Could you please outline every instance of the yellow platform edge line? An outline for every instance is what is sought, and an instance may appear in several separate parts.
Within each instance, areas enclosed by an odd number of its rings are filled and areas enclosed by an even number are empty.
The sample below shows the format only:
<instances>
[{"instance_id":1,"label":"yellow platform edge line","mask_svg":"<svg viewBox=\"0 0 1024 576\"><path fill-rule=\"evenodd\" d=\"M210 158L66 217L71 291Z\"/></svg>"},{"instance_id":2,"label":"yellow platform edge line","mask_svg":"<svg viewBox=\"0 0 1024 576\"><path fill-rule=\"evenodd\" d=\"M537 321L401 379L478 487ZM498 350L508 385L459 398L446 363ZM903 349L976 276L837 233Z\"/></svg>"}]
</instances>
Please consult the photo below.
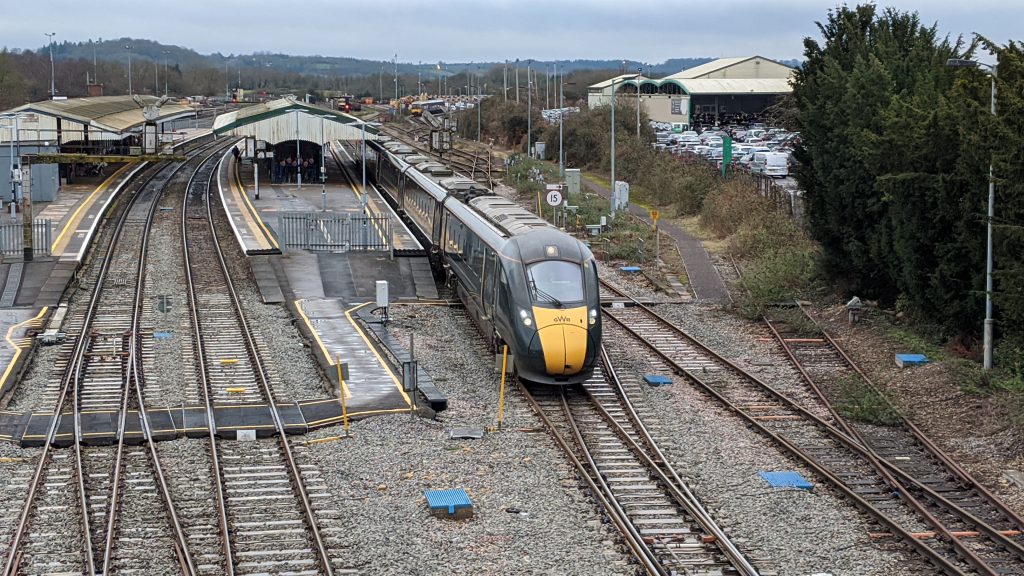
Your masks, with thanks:
<instances>
[{"instance_id":1,"label":"yellow platform edge line","mask_svg":"<svg viewBox=\"0 0 1024 576\"><path fill-rule=\"evenodd\" d=\"M327 349L318 332L314 327L302 308L302 303L306 301L305 299L298 299L294 301L296 309L309 329L317 343L329 366L336 366L336 362ZM342 387L346 399L352 396L347 384L343 382Z\"/></svg>"},{"instance_id":2,"label":"yellow platform edge line","mask_svg":"<svg viewBox=\"0 0 1024 576\"><path fill-rule=\"evenodd\" d=\"M39 321L45 315L48 310L49 306L44 306L36 316L17 324L11 326L7 331L5 339L15 350L14 354L7 366L2 376L0 376L0 390L5 385L18 360L24 349L12 340L13 332L20 327L32 322Z\"/></svg>"},{"instance_id":3,"label":"yellow platform edge line","mask_svg":"<svg viewBox=\"0 0 1024 576\"><path fill-rule=\"evenodd\" d=\"M373 354L381 366L387 373L398 391L408 406L412 407L412 401L403 389L402 385L397 378L386 362L371 343L366 335L357 323L351 318L351 313L370 304L368 301L367 303L356 305L345 312L346 318L358 333L368 348Z\"/></svg>"},{"instance_id":4,"label":"yellow platform edge line","mask_svg":"<svg viewBox=\"0 0 1024 576\"><path fill-rule=\"evenodd\" d=\"M265 242L276 249L280 249L280 247L266 226L256 209L249 200L236 163L228 170L234 174L234 180L237 187L238 194L247 206L250 213L246 220L252 223L254 220L263 233ZM232 193L237 190L232 185Z\"/></svg>"},{"instance_id":5,"label":"yellow platform edge line","mask_svg":"<svg viewBox=\"0 0 1024 576\"><path fill-rule=\"evenodd\" d=\"M84 209L91 206L96 196L104 191L113 184L118 177L135 163L128 163L121 167L102 183L91 193L87 196L85 201L81 202L68 220L65 226L58 235L51 245L51 254L58 255L58 245L63 241L65 236L69 230L76 228L81 221L80 213ZM63 256L63 251L67 244L67 240L60 248L59 252Z\"/></svg>"}]
</instances>

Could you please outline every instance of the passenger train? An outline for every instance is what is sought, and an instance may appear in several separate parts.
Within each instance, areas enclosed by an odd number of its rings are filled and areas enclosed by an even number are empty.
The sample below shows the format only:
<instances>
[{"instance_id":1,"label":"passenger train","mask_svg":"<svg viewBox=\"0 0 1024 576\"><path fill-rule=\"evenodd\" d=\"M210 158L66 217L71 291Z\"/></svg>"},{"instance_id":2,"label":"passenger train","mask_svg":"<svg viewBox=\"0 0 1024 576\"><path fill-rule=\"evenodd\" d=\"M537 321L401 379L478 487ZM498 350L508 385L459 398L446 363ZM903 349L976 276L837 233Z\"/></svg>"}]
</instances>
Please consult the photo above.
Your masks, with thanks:
<instances>
[{"instance_id":1,"label":"passenger train","mask_svg":"<svg viewBox=\"0 0 1024 576\"><path fill-rule=\"evenodd\" d=\"M594 256L586 245L502 196L498 196L475 181L454 174L450 168L419 155L405 145L393 141L366 143L367 171L430 253L431 265L451 283L473 319L499 355L504 344L508 344L512 371L525 381L555 385L577 384L589 379L598 360L601 337L601 320L597 268Z\"/></svg>"}]
</instances>

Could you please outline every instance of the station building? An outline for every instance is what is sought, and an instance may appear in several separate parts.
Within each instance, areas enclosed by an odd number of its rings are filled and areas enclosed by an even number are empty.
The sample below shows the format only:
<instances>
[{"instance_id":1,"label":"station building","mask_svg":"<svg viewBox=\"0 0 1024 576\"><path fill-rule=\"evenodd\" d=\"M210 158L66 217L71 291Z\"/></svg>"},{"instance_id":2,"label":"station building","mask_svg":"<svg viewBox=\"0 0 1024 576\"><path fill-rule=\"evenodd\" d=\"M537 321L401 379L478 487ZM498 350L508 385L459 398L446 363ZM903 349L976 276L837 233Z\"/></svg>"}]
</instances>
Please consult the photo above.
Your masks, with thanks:
<instances>
[{"instance_id":1,"label":"station building","mask_svg":"<svg viewBox=\"0 0 1024 576\"><path fill-rule=\"evenodd\" d=\"M620 103L635 103L639 92L640 103L650 119L659 122L711 125L730 122L740 119L755 119L782 96L792 92L791 82L795 69L775 61L759 56L718 59L657 80L637 74L624 74L588 87L588 106L593 107L609 104L613 90Z\"/></svg>"}]
</instances>

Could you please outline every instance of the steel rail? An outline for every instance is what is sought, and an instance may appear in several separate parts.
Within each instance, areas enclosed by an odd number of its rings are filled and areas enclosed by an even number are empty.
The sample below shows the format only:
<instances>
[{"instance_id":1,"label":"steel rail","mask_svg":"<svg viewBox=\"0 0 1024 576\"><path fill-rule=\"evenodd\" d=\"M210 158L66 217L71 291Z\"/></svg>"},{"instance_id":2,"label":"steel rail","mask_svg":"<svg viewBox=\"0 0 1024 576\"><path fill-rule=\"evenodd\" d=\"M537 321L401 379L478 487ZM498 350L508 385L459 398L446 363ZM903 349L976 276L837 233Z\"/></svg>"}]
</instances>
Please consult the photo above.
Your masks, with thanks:
<instances>
[{"instance_id":1,"label":"steel rail","mask_svg":"<svg viewBox=\"0 0 1024 576\"><path fill-rule=\"evenodd\" d=\"M762 433L783 447L806 464L854 502L857 506L887 526L896 535L907 542L923 556L950 575L959 576L967 574L938 554L936 550L917 538L849 488L838 478L795 444L770 430L691 371L682 366L621 320L605 310L605 315L646 345L676 372L687 377ZM862 446L843 432L811 413L756 377L747 372L677 327L664 317L634 299L634 304L697 346L714 359L728 367L735 373L756 384L763 390L784 403L805 418L819 426L853 453L865 459L869 458ZM603 282L601 283L609 289L627 298L632 298L616 288Z\"/></svg>"},{"instance_id":2,"label":"steel rail","mask_svg":"<svg viewBox=\"0 0 1024 576\"><path fill-rule=\"evenodd\" d=\"M63 409L67 401L68 392L72 392L75 399L74 430L76 453L76 472L83 523L83 552L88 559L87 570L90 575L95 574L95 563L93 559L88 514L84 494L84 482L82 477L80 443L80 422L77 408L81 361L88 346L86 336L95 316L107 268L103 266L85 311L81 337L76 340L68 367L64 372L56 403L36 469L30 482L24 505L20 514L17 527L12 537L4 567L4 574L10 576L16 573L22 557L21 544L28 527L36 496L42 481L44 471L49 461ZM142 189L160 172L160 168L146 167L151 173L138 176L137 189ZM106 260L109 261L127 215L127 209L122 215L112 241L108 247ZM195 143L190 140L180 145Z\"/></svg>"},{"instance_id":3,"label":"steel rail","mask_svg":"<svg viewBox=\"0 0 1024 576\"><path fill-rule=\"evenodd\" d=\"M976 480L973 476L954 461L892 403L888 399L877 386L847 354L844 349L840 347L830 334L818 325L824 338L843 359L871 388L875 390L900 417L905 425L919 442L923 445L938 459L972 489L977 491L1010 520L1018 526L1024 528L1024 518L1009 508L998 498ZM805 311L801 305L801 310Z\"/></svg>"},{"instance_id":4,"label":"steel rail","mask_svg":"<svg viewBox=\"0 0 1024 576\"><path fill-rule=\"evenodd\" d=\"M906 483L923 492L931 499L962 520L974 525L981 532L1019 558L1024 560L1024 546L1014 541L979 517L952 501L903 470L878 455L856 428L837 412L827 397L795 355L792 349L769 319L765 316L764 321L802 378L833 417L844 432L861 444L876 470L893 486L898 486L902 494L906 487L901 483ZM955 530L947 526L926 509L925 505L908 493L904 499L934 526L935 531L950 540L960 553L982 572L995 576L999 572L969 549L954 534ZM852 363L830 338L830 344L852 368ZM992 494L984 494L987 500L995 504ZM909 421L900 413L901 421L909 427ZM866 379L865 375L857 367L856 372ZM1016 521L1015 515L1009 514L1010 521ZM996 506L997 510L1002 510L1004 506ZM930 451L931 446L925 445ZM1017 521L1018 528L1022 525ZM940 459L944 463L949 461Z\"/></svg>"},{"instance_id":5,"label":"steel rail","mask_svg":"<svg viewBox=\"0 0 1024 576\"><path fill-rule=\"evenodd\" d=\"M12 537L3 573L8 576L16 574L21 558L21 542L27 530L36 496L44 475L44 471L49 461L63 409L68 400L68 393L72 392L74 413L74 441L76 453L76 472L84 533L83 544L83 552L87 557L86 568L90 576L95 575L95 566L92 554L87 505L82 474L79 436L80 424L77 411L79 379L82 359L87 348L88 331L94 317L107 267L100 268L100 273L86 309L82 329L82 336L76 340L70 362L62 377L62 382L37 467L32 478L23 508L19 517L18 526ZM116 238L124 221L123 216L118 224L118 228L107 250L107 262L116 244ZM141 178L140 189L154 178L160 170L152 168L152 172Z\"/></svg>"},{"instance_id":6,"label":"steel rail","mask_svg":"<svg viewBox=\"0 0 1024 576\"><path fill-rule=\"evenodd\" d=\"M209 200L210 183L216 176L218 171L216 167L210 174L206 191L207 220L212 234L214 253L218 261L244 337L247 350L261 388L267 400L268 408L273 420L277 437L282 448L294 488L298 492L301 507L313 540L323 573L329 576L333 576L333 568L322 537L300 472L293 456L267 375L266 370L263 365L251 330L246 320L244 310L229 272L213 221L212 204ZM186 261L190 301L193 307L193 320L199 344L204 342L197 314L198 303L190 260ZM208 427L212 448L216 454L216 440L213 428L213 408L207 388L206 363L202 362L202 384L210 425ZM225 548L230 548L228 537L226 514L223 520ZM183 210L183 235L185 230L187 210ZM221 159L221 163L228 157L226 153ZM216 473L219 482L219 464ZM222 507L222 514L227 512ZM186 194L186 205L189 198ZM201 351L198 356L203 357Z\"/></svg>"},{"instance_id":7,"label":"steel rail","mask_svg":"<svg viewBox=\"0 0 1024 576\"><path fill-rule=\"evenodd\" d=\"M187 208L192 187L198 173L198 169L187 183L183 201L181 221L182 241L182 252L193 334L198 366L199 387L202 392L206 411L208 436L217 504L218 521L222 538L222 549L224 556L224 570L226 576L234 576L235 572L233 556L231 548L229 526L227 515L225 490L221 476L216 437L214 430L213 408L209 393L207 378L208 369L205 357L202 351L205 347L205 339L201 329L198 313L199 305L192 270L187 229L188 215Z\"/></svg>"},{"instance_id":8,"label":"steel rail","mask_svg":"<svg viewBox=\"0 0 1024 576\"><path fill-rule=\"evenodd\" d=\"M852 428L845 419L839 416L818 386L809 377L800 366L799 369L805 381L835 420L841 430L860 445L862 449L862 455L883 480L898 492L902 500L927 522L942 539L950 542L960 555L978 570L989 576L998 576L997 572L953 534L953 530L946 526L917 498L910 494L906 486L892 474L884 459L880 458L866 443L861 435ZM792 361L796 364L796 360L788 346L783 341L783 346ZM769 326L781 343L781 338L769 321Z\"/></svg>"},{"instance_id":9,"label":"steel rail","mask_svg":"<svg viewBox=\"0 0 1024 576\"><path fill-rule=\"evenodd\" d=\"M175 552L183 566L187 576L198 574L186 537L178 520L171 495L159 461L159 457L151 437L140 380L142 373L138 353L141 348L140 329L145 282L145 270L147 259L147 252L152 222L159 204L159 195L152 201L147 217L140 245L136 268L136 282L130 333L128 369L117 429L118 439L117 443L102 567L102 574L110 574L116 533L116 526L121 504L121 476L127 418L133 391L137 400L144 437L156 481L168 515L168 519L174 538ZM136 193L131 199L131 203L125 213L126 216L141 195ZM172 172L169 179L186 166L186 162L178 165ZM215 148L209 155L199 161L200 166L218 152ZM192 161L200 156L201 152L188 159Z\"/></svg>"},{"instance_id":10,"label":"steel rail","mask_svg":"<svg viewBox=\"0 0 1024 576\"><path fill-rule=\"evenodd\" d=\"M648 547L626 517L625 513L614 499L602 476L596 472L597 467L585 445L578 439L589 464L585 465L559 431L533 395L521 381L517 381L520 390L534 411L570 460L590 489L591 493L605 511L634 555L649 575L667 576L665 572ZM572 417L567 408L563 408L571 423ZM561 390L561 401L565 402L565 391ZM593 470L597 481L591 474Z\"/></svg>"},{"instance_id":11,"label":"steel rail","mask_svg":"<svg viewBox=\"0 0 1024 576\"><path fill-rule=\"evenodd\" d=\"M632 424L646 445L646 449L635 440L628 433L595 398L593 403L604 419L642 462L658 476L675 501L689 513L704 530L713 536L722 552L739 573L748 576L757 576L759 573L712 517L689 487L680 477L636 412L632 402L626 394L623 386L603 344L600 352L604 365L604 373L617 392L620 402ZM647 453L648 449L654 457Z\"/></svg>"}]
</instances>

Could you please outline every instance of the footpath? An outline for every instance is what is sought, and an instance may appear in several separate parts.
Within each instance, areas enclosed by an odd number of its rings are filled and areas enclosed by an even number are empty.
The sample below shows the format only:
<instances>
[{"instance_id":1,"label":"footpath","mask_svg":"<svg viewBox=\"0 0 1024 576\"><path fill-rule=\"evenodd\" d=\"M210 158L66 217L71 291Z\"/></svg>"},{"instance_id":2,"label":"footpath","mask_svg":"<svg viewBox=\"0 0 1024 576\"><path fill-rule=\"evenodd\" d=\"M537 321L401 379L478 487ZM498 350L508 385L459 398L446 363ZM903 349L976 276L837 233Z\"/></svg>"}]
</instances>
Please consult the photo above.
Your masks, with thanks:
<instances>
[{"instance_id":1,"label":"footpath","mask_svg":"<svg viewBox=\"0 0 1024 576\"><path fill-rule=\"evenodd\" d=\"M723 280L714 266L708 253L698 239L674 223L660 219L658 230L670 236L677 245L695 298L703 301L727 304L732 299ZM611 194L610 190L584 176L581 181L586 190L610 200ZM648 210L631 203L628 209L630 214L643 221L653 225Z\"/></svg>"}]
</instances>

